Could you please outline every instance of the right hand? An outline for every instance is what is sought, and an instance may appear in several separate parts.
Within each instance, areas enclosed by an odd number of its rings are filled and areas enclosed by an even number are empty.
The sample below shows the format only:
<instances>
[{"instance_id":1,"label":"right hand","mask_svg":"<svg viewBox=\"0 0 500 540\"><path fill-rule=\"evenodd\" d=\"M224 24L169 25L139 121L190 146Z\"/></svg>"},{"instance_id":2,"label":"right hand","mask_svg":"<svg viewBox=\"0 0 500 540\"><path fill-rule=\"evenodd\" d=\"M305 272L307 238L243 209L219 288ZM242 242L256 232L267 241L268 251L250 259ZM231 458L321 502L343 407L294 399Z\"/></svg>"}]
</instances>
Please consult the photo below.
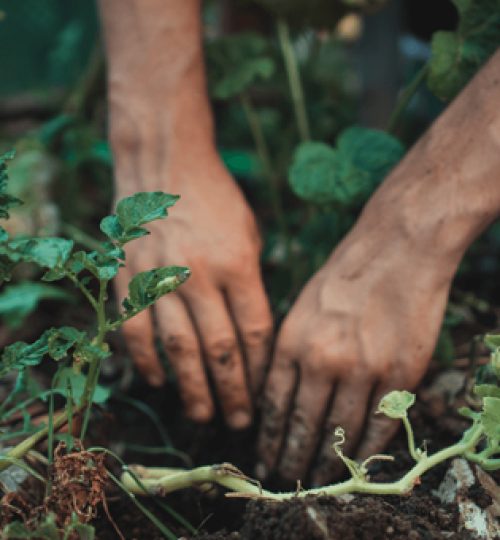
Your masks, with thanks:
<instances>
[{"instance_id":1,"label":"right hand","mask_svg":"<svg viewBox=\"0 0 500 540\"><path fill-rule=\"evenodd\" d=\"M154 324L169 360L176 374L187 416L196 421L207 421L213 417L215 398L211 393L207 371L211 374L219 402L228 425L236 429L248 426L252 418L251 391L257 392L261 384L267 361L272 330L272 318L262 281L259 266L261 243L254 217L242 194L214 151L200 159L184 159L179 166L167 165L163 177L151 188L181 195L181 199L169 212L169 217L150 226L152 235L130 243L127 250L127 265L116 279L119 299L127 296L127 284L135 273L164 265L188 265L193 275L175 292L160 299L154 307L139 314L124 325L123 332L137 368L152 386L161 386L165 381L165 373L160 363L154 344L155 333ZM143 189L122 167L117 166L117 194L119 198ZM120 165L120 150L115 146L115 158Z\"/></svg>"}]
</instances>

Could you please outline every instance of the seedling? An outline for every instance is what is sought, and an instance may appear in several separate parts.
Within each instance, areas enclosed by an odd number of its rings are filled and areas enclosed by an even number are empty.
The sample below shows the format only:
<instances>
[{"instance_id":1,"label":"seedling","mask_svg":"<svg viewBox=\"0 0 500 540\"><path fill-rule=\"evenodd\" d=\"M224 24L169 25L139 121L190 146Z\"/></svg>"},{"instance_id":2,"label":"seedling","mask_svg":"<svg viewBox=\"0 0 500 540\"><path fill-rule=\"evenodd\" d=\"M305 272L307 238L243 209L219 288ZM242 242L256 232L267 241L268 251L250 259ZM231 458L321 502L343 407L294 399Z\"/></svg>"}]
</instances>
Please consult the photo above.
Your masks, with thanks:
<instances>
[{"instance_id":1,"label":"seedling","mask_svg":"<svg viewBox=\"0 0 500 540\"><path fill-rule=\"evenodd\" d=\"M117 318L110 319L107 310L109 285L127 259L123 246L150 233L143 225L167 217L167 209L176 203L178 196L159 192L136 193L117 203L116 214L105 217L99 226L107 239L96 244L97 249L90 251L76 250L72 240L54 237L32 237L12 238L0 227L0 281L8 281L14 268L18 263L33 263L45 271L42 280L48 283L66 279L73 283L90 305L96 315L96 327L93 334L68 326L48 329L33 343L17 342L5 348L0 360L0 378L13 371L17 372L17 380L11 393L0 406L0 419L5 420L17 411L22 411L28 421L27 406L38 398L50 399L49 409L53 408L53 395L62 395L66 400L66 407L59 416L50 415L49 425L36 429L20 443L0 457L0 472L10 466L14 460L21 458L43 438L49 436L49 454L52 450L54 430L67 423L71 423L74 415L81 412L83 419L80 438L83 439L87 431L92 403L105 401L110 392L97 385L101 363L111 354L106 339L109 333L118 330L123 323L149 307L162 296L173 291L189 277L189 268L174 266L156 268L136 274L129 283L128 295ZM46 356L57 362L58 366L52 389L44 392L34 389L29 374L30 368L40 364ZM22 203L7 194L7 162L14 154L0 156L0 217L9 218L9 209Z\"/></svg>"}]
</instances>

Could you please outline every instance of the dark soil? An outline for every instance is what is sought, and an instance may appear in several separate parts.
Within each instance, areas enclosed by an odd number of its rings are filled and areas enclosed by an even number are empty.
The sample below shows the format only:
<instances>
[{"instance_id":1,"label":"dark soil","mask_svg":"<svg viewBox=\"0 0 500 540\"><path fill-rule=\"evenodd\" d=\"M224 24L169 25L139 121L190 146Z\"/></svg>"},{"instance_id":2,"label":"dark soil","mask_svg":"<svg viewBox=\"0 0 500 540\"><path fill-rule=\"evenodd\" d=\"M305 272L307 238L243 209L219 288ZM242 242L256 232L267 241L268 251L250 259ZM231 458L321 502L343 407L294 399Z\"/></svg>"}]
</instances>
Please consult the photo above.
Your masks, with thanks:
<instances>
[{"instance_id":1,"label":"dark soil","mask_svg":"<svg viewBox=\"0 0 500 540\"><path fill-rule=\"evenodd\" d=\"M446 463L426 474L411 496L404 497L388 496L382 497L358 496L348 502L326 497L309 497L282 503L252 500L248 502L225 498L222 490L215 490L209 497L192 490L169 496L164 501L191 522L197 529L196 535L180 526L151 500L143 502L179 537L191 540L345 540L409 539L413 540L442 539L468 540L474 538L469 532L459 530L459 525L456 505L443 505L431 494L440 483L447 469ZM195 465L231 461L248 474L252 474L255 461L254 446L255 432L251 430L239 433L231 432L216 422L200 428L184 420L172 421L172 411L178 411L180 406L174 393L165 392L142 394L145 390L141 385L131 389L131 395L146 400L156 411L164 411L164 419L176 447L185 450L192 458ZM437 403L438 397L428 398L424 389L423 397L412 410L411 419L420 440L425 439L430 453L457 440L468 422L454 412L458 403L443 395L443 403ZM127 539L163 538L156 528L132 505L121 496L108 499L110 512ZM388 481L400 477L412 465L406 450L406 438L400 433L387 452L397 457L394 463L380 462L372 470L373 480ZM115 411L115 425L122 440L150 441L154 445L155 435L147 422L132 418L135 413L120 406ZM128 452L126 461L165 465L173 463L171 458L132 454ZM104 514L98 523L97 536L100 540L118 538ZM477 485L468 495L481 507L487 507L492 499ZM433 381L432 373L427 380Z\"/></svg>"}]
</instances>

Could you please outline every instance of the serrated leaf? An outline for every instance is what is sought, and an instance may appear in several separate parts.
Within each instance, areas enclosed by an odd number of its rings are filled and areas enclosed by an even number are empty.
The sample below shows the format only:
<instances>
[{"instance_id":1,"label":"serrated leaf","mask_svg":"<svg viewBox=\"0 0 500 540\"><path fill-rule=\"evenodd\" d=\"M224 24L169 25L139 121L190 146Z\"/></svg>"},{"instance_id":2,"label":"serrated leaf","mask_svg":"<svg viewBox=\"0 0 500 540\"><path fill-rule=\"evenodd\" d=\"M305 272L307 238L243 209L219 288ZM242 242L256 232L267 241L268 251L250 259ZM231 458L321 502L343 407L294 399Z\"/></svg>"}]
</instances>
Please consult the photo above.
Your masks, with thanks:
<instances>
[{"instance_id":1,"label":"serrated leaf","mask_svg":"<svg viewBox=\"0 0 500 540\"><path fill-rule=\"evenodd\" d=\"M299 145L289 172L289 182L294 193L306 201L322 204L331 203L347 208L364 203L383 179L404 154L404 147L397 139L382 131L358 127L352 127L347 129L339 136L336 149L320 142L306 142Z\"/></svg>"},{"instance_id":2,"label":"serrated leaf","mask_svg":"<svg viewBox=\"0 0 500 540\"><path fill-rule=\"evenodd\" d=\"M158 191L156 192L141 192L126 198L118 202L116 210L116 214L106 217L101 221L100 226L101 230L113 241L123 244L132 240L148 234L148 231L141 226L156 220L161 219L168 215L167 208L173 206L180 197L162 192Z\"/></svg>"},{"instance_id":3,"label":"serrated leaf","mask_svg":"<svg viewBox=\"0 0 500 540\"><path fill-rule=\"evenodd\" d=\"M172 195L159 191L155 192L140 192L119 201L116 210L116 214L120 223L125 231L137 228L152 221L164 218L168 214L167 209L175 204L180 197L176 195Z\"/></svg>"},{"instance_id":4,"label":"serrated leaf","mask_svg":"<svg viewBox=\"0 0 500 540\"><path fill-rule=\"evenodd\" d=\"M87 340L84 340L78 343L77 342L73 355L74 359L78 364L89 363L92 359L97 358L102 361L109 357L111 353L108 351L94 345Z\"/></svg>"},{"instance_id":5,"label":"serrated leaf","mask_svg":"<svg viewBox=\"0 0 500 540\"><path fill-rule=\"evenodd\" d=\"M246 33L232 36L226 36L209 42L206 47L206 54L210 94L216 98L221 99L227 99L240 94L257 81L269 79L275 71L275 63L267 51L268 45L265 39L256 34Z\"/></svg>"},{"instance_id":6,"label":"serrated leaf","mask_svg":"<svg viewBox=\"0 0 500 540\"><path fill-rule=\"evenodd\" d=\"M20 327L27 316L34 311L42 300L53 299L69 301L72 297L66 291L52 286L39 283L25 282L5 287L0 294L0 316L5 325L14 329Z\"/></svg>"},{"instance_id":7,"label":"serrated leaf","mask_svg":"<svg viewBox=\"0 0 500 540\"><path fill-rule=\"evenodd\" d=\"M136 274L129 283L129 296L123 302L126 311L141 310L151 305L155 302L162 296L177 289L180 285L188 279L190 272L188 268L175 266L155 268L154 269Z\"/></svg>"},{"instance_id":8,"label":"serrated leaf","mask_svg":"<svg viewBox=\"0 0 500 540\"><path fill-rule=\"evenodd\" d=\"M61 238L53 237L44 237L42 238L24 238L12 240L8 244L8 249L5 254L15 262L23 261L28 262L33 262L42 267L46 267L50 269L63 266L70 256L73 246L73 241Z\"/></svg>"},{"instance_id":9,"label":"serrated leaf","mask_svg":"<svg viewBox=\"0 0 500 540\"><path fill-rule=\"evenodd\" d=\"M85 339L86 335L85 332L79 331L72 327L61 327L59 328L54 328L47 331L47 335L48 353L54 360L58 361L67 356L69 350L79 342Z\"/></svg>"},{"instance_id":10,"label":"serrated leaf","mask_svg":"<svg viewBox=\"0 0 500 540\"><path fill-rule=\"evenodd\" d=\"M438 31L433 36L431 46L432 51L427 82L431 91L444 100L448 100L454 97L465 85L500 44L500 0L453 0L459 14L459 23L455 32Z\"/></svg>"},{"instance_id":11,"label":"serrated leaf","mask_svg":"<svg viewBox=\"0 0 500 540\"><path fill-rule=\"evenodd\" d=\"M496 441L500 441L500 398L492 397L485 397L483 400L483 411L481 414L481 422L484 428L485 433L490 440Z\"/></svg>"},{"instance_id":12,"label":"serrated leaf","mask_svg":"<svg viewBox=\"0 0 500 540\"><path fill-rule=\"evenodd\" d=\"M17 342L6 347L2 354L0 362L0 378L4 376L12 370L22 370L28 367L40 364L44 357L48 352L48 335L45 331L40 338L32 344L28 344L24 342Z\"/></svg>"},{"instance_id":13,"label":"serrated leaf","mask_svg":"<svg viewBox=\"0 0 500 540\"><path fill-rule=\"evenodd\" d=\"M406 417L408 409L415 403L415 395L405 390L401 391L394 390L384 396L381 400L378 406L377 412L382 413L390 418L399 419Z\"/></svg>"},{"instance_id":14,"label":"serrated leaf","mask_svg":"<svg viewBox=\"0 0 500 540\"><path fill-rule=\"evenodd\" d=\"M112 280L117 274L119 269L122 264L115 257L99 253L95 251L89 252L80 251L74 254L72 260L77 263L81 264L81 266L91 272L94 276L100 280Z\"/></svg>"}]
</instances>

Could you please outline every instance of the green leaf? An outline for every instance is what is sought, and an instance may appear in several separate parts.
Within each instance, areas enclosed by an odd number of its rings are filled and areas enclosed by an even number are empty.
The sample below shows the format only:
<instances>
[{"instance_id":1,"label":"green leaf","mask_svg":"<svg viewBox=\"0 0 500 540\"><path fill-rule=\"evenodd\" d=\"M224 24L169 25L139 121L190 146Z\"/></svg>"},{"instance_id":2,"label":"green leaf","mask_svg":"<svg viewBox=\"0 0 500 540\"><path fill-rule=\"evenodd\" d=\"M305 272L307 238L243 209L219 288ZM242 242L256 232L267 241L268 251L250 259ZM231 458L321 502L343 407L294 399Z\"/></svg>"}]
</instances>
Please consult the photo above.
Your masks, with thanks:
<instances>
[{"instance_id":1,"label":"green leaf","mask_svg":"<svg viewBox=\"0 0 500 540\"><path fill-rule=\"evenodd\" d=\"M85 332L79 331L72 327L61 327L59 328L54 328L47 331L47 335L48 353L54 360L58 361L67 356L69 350L78 343L84 340L86 336Z\"/></svg>"},{"instance_id":2,"label":"green leaf","mask_svg":"<svg viewBox=\"0 0 500 540\"><path fill-rule=\"evenodd\" d=\"M120 225L127 231L137 228L155 220L161 219L167 216L167 209L175 204L180 197L162 192L158 191L156 192L141 192L123 199L118 203L116 211Z\"/></svg>"},{"instance_id":3,"label":"green leaf","mask_svg":"<svg viewBox=\"0 0 500 540\"><path fill-rule=\"evenodd\" d=\"M82 340L81 342L77 343L73 354L74 359L78 364L89 363L95 358L97 358L102 361L109 357L111 353L108 351L94 345L87 340Z\"/></svg>"},{"instance_id":4,"label":"green leaf","mask_svg":"<svg viewBox=\"0 0 500 540\"><path fill-rule=\"evenodd\" d=\"M415 395L405 390L401 391L394 390L383 397L378 406L377 412L382 413L390 418L401 419L407 416L407 411L415 403Z\"/></svg>"},{"instance_id":5,"label":"green leaf","mask_svg":"<svg viewBox=\"0 0 500 540\"><path fill-rule=\"evenodd\" d=\"M338 139L336 148L317 142L305 142L298 146L289 173L289 182L294 193L304 200L320 204L334 203L344 208L348 208L364 203L383 179L404 154L404 147L398 140L385 132L359 127L352 127L343 131Z\"/></svg>"},{"instance_id":6,"label":"green leaf","mask_svg":"<svg viewBox=\"0 0 500 540\"><path fill-rule=\"evenodd\" d=\"M49 514L44 519L37 527L32 530L28 529L27 526L20 522L15 521L6 526L1 532L1 538L6 540L9 539L26 539L49 540L60 540L60 534L53 514Z\"/></svg>"},{"instance_id":7,"label":"green leaf","mask_svg":"<svg viewBox=\"0 0 500 540\"><path fill-rule=\"evenodd\" d=\"M91 272L94 276L100 280L111 280L116 276L122 263L114 257L106 254L102 254L95 251L89 252L80 251L73 255L73 261L81 264L81 266Z\"/></svg>"},{"instance_id":8,"label":"green leaf","mask_svg":"<svg viewBox=\"0 0 500 540\"><path fill-rule=\"evenodd\" d=\"M67 390L69 385L71 388L71 394L74 400L78 405L81 402L84 392L87 377L81 373L77 373L71 368L64 368L60 371L55 388L60 390L61 394L67 397ZM94 403L99 404L105 403L108 399L111 393L110 389L104 387L100 385L97 385L94 393L93 400Z\"/></svg>"},{"instance_id":9,"label":"green leaf","mask_svg":"<svg viewBox=\"0 0 500 540\"><path fill-rule=\"evenodd\" d=\"M481 414L481 422L488 439L495 441L500 441L500 398L492 397L485 397L483 400L483 411Z\"/></svg>"},{"instance_id":10,"label":"green leaf","mask_svg":"<svg viewBox=\"0 0 500 540\"><path fill-rule=\"evenodd\" d=\"M168 215L167 208L173 206L180 197L162 192L158 191L156 192L141 192L121 200L117 205L116 214L106 217L101 221L100 228L111 240L123 244L132 240L148 234L147 230L140 226L165 217Z\"/></svg>"},{"instance_id":11,"label":"green leaf","mask_svg":"<svg viewBox=\"0 0 500 540\"><path fill-rule=\"evenodd\" d=\"M190 272L188 268L175 266L168 267L162 267L136 274L129 283L129 296L124 300L123 305L127 312L142 310L156 302L162 296L173 291L189 278Z\"/></svg>"},{"instance_id":12,"label":"green leaf","mask_svg":"<svg viewBox=\"0 0 500 540\"><path fill-rule=\"evenodd\" d=\"M4 376L12 370L22 370L30 366L34 366L40 364L44 357L48 352L48 333L44 332L40 338L32 344L28 344L24 342L17 342L5 348L1 357L0 364L0 378Z\"/></svg>"},{"instance_id":13,"label":"green leaf","mask_svg":"<svg viewBox=\"0 0 500 540\"><path fill-rule=\"evenodd\" d=\"M466 84L500 44L500 0L453 0L459 14L459 23L455 32L438 31L433 35L431 47L432 51L427 82L432 92L443 100L448 100L454 97Z\"/></svg>"},{"instance_id":14,"label":"green leaf","mask_svg":"<svg viewBox=\"0 0 500 540\"><path fill-rule=\"evenodd\" d=\"M27 316L34 311L42 300L53 299L68 301L72 298L66 291L52 286L39 283L29 282L25 282L5 287L0 294L0 316L4 324L12 329L19 328L22 324Z\"/></svg>"},{"instance_id":15,"label":"green leaf","mask_svg":"<svg viewBox=\"0 0 500 540\"><path fill-rule=\"evenodd\" d=\"M495 351L496 349L500 347L500 335L496 334L488 334L484 336L484 343L485 343L487 347L489 347L491 351Z\"/></svg>"},{"instance_id":16,"label":"green leaf","mask_svg":"<svg viewBox=\"0 0 500 540\"><path fill-rule=\"evenodd\" d=\"M496 385L490 384L482 384L480 385L474 385L473 391L477 396L483 398L487 397L491 397L500 398L500 387Z\"/></svg>"},{"instance_id":17,"label":"green leaf","mask_svg":"<svg viewBox=\"0 0 500 540\"><path fill-rule=\"evenodd\" d=\"M8 243L8 248L5 254L15 262L23 261L28 262L33 262L42 267L46 267L50 269L63 266L70 256L73 246L73 241L55 237L46 237L42 238L27 238L15 239Z\"/></svg>"},{"instance_id":18,"label":"green leaf","mask_svg":"<svg viewBox=\"0 0 500 540\"><path fill-rule=\"evenodd\" d=\"M240 94L257 81L269 79L275 73L275 63L268 53L268 43L263 37L252 33L246 33L219 38L208 43L206 47L206 55L210 92L213 97L220 99L227 99Z\"/></svg>"}]
</instances>

